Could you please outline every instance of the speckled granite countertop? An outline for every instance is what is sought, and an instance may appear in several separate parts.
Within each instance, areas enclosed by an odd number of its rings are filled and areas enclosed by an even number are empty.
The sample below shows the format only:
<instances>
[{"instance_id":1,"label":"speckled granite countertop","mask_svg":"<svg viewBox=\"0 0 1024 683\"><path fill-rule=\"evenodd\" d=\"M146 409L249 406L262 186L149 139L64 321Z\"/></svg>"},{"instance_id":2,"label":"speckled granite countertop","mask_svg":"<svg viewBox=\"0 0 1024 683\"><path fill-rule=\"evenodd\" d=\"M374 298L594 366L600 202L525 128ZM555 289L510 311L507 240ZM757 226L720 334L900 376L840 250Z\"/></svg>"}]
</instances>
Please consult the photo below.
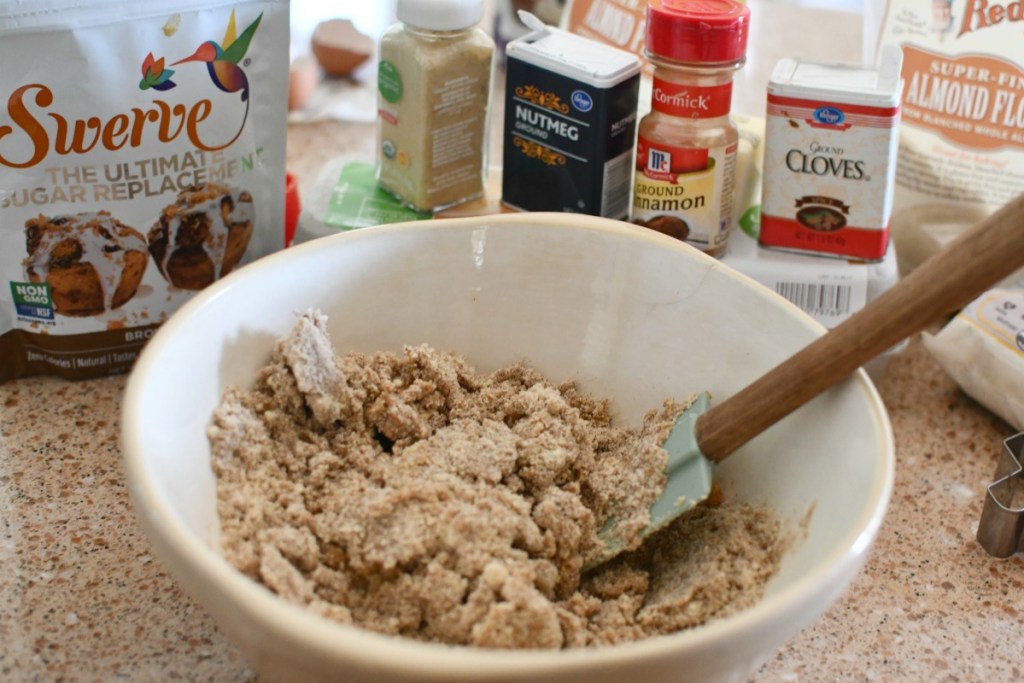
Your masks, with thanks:
<instances>
[{"instance_id":1,"label":"speckled granite countertop","mask_svg":"<svg viewBox=\"0 0 1024 683\"><path fill-rule=\"evenodd\" d=\"M21 380L0 386L0 680L246 680L253 677L243 656L226 639L205 612L182 593L153 556L129 505L118 445L119 408L125 377L77 383L48 379ZM837 605L773 656L760 672L757 681L1012 681L1024 676L1019 637L1024 627L1024 563L1020 555L1005 561L990 558L974 539L986 485L990 482L1001 443L1012 430L959 391L917 341L891 361L877 384L892 419L898 458L893 500L867 566Z\"/></svg>"},{"instance_id":2,"label":"speckled granite countertop","mask_svg":"<svg viewBox=\"0 0 1024 683\"><path fill-rule=\"evenodd\" d=\"M230 644L203 610L184 595L152 555L128 501L118 441L119 417L125 376L77 383L38 377L0 385L0 681L152 680L248 680L254 677L241 653ZM1024 565L1021 554L1004 561L990 558L974 539L987 484L991 481L1003 441L1013 430L963 394L935 363L916 339L879 376L878 387L890 413L897 449L896 481L891 505L868 564L843 597L825 615L772 656L758 674L757 681L1010 681L1024 678L1019 637L1024 630ZM289 168L308 184L325 162L342 153L372 159L373 137L370 127L334 122L294 125L289 132ZM792 14L766 12L754 40L794 28ZM820 18L800 12L797 18L820 25ZM839 16L834 19L849 27L858 17ZM821 31L820 48L827 49L829 31Z\"/></svg>"}]
</instances>

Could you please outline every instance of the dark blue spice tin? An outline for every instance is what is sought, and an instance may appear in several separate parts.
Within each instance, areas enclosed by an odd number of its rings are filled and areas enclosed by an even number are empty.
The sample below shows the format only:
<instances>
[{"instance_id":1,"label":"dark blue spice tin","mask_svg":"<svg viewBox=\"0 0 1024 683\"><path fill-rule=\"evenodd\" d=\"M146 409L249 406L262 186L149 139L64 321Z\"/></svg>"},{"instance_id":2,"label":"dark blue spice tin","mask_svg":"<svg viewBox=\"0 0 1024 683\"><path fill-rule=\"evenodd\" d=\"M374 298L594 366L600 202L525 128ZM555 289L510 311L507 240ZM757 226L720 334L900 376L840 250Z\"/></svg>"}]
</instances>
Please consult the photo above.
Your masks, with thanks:
<instances>
[{"instance_id":1,"label":"dark blue spice tin","mask_svg":"<svg viewBox=\"0 0 1024 683\"><path fill-rule=\"evenodd\" d=\"M531 23L532 32L507 44L507 76L504 121L502 204L518 210L574 212L625 220L629 211L641 62L638 56L559 29Z\"/></svg>"}]
</instances>

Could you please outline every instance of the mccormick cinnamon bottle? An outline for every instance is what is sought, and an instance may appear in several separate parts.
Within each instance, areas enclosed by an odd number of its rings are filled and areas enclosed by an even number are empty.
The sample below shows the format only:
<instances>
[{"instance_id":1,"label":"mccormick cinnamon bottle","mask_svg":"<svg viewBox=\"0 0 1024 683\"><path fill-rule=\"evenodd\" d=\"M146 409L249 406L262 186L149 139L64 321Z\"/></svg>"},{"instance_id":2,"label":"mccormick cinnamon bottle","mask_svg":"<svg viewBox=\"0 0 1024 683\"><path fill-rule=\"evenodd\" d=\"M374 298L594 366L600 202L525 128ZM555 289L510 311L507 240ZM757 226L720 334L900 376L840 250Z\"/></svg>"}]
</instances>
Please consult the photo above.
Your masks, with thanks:
<instances>
[{"instance_id":1,"label":"mccormick cinnamon bottle","mask_svg":"<svg viewBox=\"0 0 1024 683\"><path fill-rule=\"evenodd\" d=\"M651 110L639 123L631 221L676 237L716 257L724 253L730 230L739 132L729 117L733 78L744 63L749 27L749 8L734 0L650 0L648 6L645 54L654 67Z\"/></svg>"}]
</instances>

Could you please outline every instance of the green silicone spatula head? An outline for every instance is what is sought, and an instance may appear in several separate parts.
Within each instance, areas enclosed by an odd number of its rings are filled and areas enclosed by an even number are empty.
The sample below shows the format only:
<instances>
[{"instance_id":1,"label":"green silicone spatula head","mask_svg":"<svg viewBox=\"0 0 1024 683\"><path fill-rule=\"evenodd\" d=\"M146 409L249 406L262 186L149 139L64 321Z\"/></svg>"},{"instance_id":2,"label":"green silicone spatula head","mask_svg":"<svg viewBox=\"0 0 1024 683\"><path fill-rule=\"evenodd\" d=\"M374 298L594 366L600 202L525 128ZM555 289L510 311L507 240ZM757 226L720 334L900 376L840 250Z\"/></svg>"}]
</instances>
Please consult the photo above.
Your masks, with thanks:
<instances>
[{"instance_id":1,"label":"green silicone spatula head","mask_svg":"<svg viewBox=\"0 0 1024 683\"><path fill-rule=\"evenodd\" d=\"M711 396L706 392L701 392L679 416L663 445L668 454L667 470L668 476L664 492L651 506L651 527L658 528L707 497L711 489L713 468L712 463L701 451L696 439L696 426L698 418L709 410Z\"/></svg>"},{"instance_id":2,"label":"green silicone spatula head","mask_svg":"<svg viewBox=\"0 0 1024 683\"><path fill-rule=\"evenodd\" d=\"M676 419L673 427L662 446L668 453L666 486L660 496L650 507L650 523L641 534L646 537L706 498L712 487L713 463L701 452L696 440L696 420L710 408L710 394L701 391ZM587 568L603 563L627 549L631 540L622 536L623 532L613 517L606 521L598 534L603 546L601 555L586 564Z\"/></svg>"},{"instance_id":3,"label":"green silicone spatula head","mask_svg":"<svg viewBox=\"0 0 1024 683\"><path fill-rule=\"evenodd\" d=\"M856 369L931 323L963 306L1024 264L1024 193L962 235L864 308L722 403L710 407L708 394L703 393L679 416L663 446L669 455L666 489L650 508L650 521L640 537L649 535L706 498L711 490L714 464L808 401L850 375ZM597 533L604 547L585 562L590 569L637 545L638 539L624 538L612 518Z\"/></svg>"}]
</instances>

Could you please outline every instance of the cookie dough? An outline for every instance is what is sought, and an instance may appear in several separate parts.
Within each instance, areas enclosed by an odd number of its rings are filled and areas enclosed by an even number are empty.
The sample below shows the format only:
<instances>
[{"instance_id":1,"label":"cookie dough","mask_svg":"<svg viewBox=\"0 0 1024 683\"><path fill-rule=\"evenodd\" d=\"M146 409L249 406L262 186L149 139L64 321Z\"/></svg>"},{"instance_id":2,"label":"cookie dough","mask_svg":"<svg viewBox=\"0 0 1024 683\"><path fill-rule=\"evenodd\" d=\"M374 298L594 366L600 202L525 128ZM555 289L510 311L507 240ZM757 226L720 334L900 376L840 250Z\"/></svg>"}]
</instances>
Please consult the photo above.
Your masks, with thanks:
<instances>
[{"instance_id":1,"label":"cookie dough","mask_svg":"<svg viewBox=\"0 0 1024 683\"><path fill-rule=\"evenodd\" d=\"M461 357L422 346L408 346L400 353L335 355L322 313L303 313L291 334L279 342L252 390L228 389L209 426L224 555L234 566L279 595L327 617L386 634L453 644L497 648L566 648L618 643L676 631L740 609L758 600L785 547L778 520L765 511L728 503L698 507L633 551L584 575L584 562L600 548L596 531L611 513L640 529L647 523L646 510L663 487L666 453L659 447L683 405L669 400L634 429L613 425L607 402L585 395L575 383L553 384L522 362L485 376L477 373Z\"/></svg>"}]
</instances>

